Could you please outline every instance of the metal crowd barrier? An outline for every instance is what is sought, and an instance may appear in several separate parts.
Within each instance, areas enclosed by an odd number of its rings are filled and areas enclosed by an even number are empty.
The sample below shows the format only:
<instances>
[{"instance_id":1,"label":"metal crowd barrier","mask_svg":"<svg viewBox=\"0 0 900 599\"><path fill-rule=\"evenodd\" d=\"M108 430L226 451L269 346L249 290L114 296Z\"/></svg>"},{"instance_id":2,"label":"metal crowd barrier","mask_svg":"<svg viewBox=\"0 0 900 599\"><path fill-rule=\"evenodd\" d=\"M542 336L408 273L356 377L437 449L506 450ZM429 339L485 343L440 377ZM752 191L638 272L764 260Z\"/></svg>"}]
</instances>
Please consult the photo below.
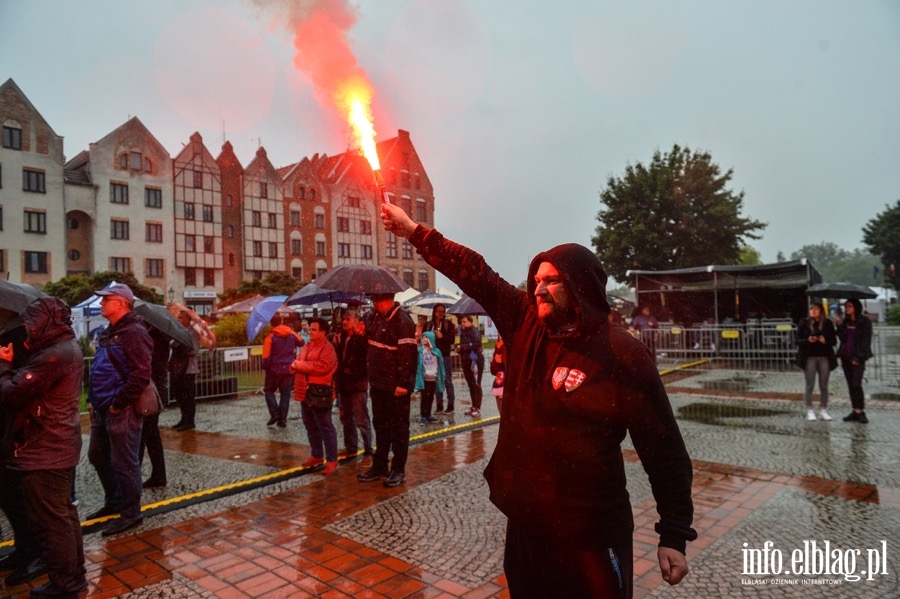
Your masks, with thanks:
<instances>
[{"instance_id":1,"label":"metal crowd barrier","mask_svg":"<svg viewBox=\"0 0 900 599\"><path fill-rule=\"evenodd\" d=\"M634 334L655 349L658 362L661 366L696 363L739 370L772 371L790 371L796 368L794 361L796 353L796 326L787 321L755 324L681 326L664 324L654 331ZM227 398L250 393L262 393L264 375L261 364L261 346L221 348L214 351L201 350L199 357L200 373L197 378L197 400ZM866 376L877 381L900 383L900 327L875 325L873 337L873 358L867 363ZM493 351L485 349L485 371ZM85 358L85 374L89 372L92 358ZM459 369L458 358L454 362L454 368ZM85 375L85 387L89 381Z\"/></svg>"},{"instance_id":2,"label":"metal crowd barrier","mask_svg":"<svg viewBox=\"0 0 900 599\"><path fill-rule=\"evenodd\" d=\"M737 370L788 371L795 369L797 326L788 321L774 321L748 324L738 323L687 327L665 324L654 330L633 333L654 350L659 364L678 364L698 362L714 363L718 367L725 367ZM873 332L873 357L866 365L866 376L875 380L889 382L900 382L900 328L875 324Z\"/></svg>"}]
</instances>

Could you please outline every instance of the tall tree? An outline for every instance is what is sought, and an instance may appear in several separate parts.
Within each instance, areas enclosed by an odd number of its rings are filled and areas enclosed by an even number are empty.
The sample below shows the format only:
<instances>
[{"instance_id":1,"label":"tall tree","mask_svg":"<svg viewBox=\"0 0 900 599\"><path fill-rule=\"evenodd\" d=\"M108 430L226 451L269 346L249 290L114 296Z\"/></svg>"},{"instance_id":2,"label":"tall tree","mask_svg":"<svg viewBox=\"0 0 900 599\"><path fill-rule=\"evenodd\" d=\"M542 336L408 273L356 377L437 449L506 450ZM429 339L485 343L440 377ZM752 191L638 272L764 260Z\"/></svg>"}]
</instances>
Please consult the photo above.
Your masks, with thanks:
<instances>
[{"instance_id":1,"label":"tall tree","mask_svg":"<svg viewBox=\"0 0 900 599\"><path fill-rule=\"evenodd\" d=\"M126 284L131 288L137 298L153 303L160 304L163 300L162 296L152 288L145 286L138 281L133 273L123 273L111 271L102 271L90 275L84 274L67 275L57 281L48 283L42 288L43 292L59 298L72 307L92 296L95 290L99 290L114 281Z\"/></svg>"},{"instance_id":2,"label":"tall tree","mask_svg":"<svg viewBox=\"0 0 900 599\"><path fill-rule=\"evenodd\" d=\"M884 212L878 214L863 227L863 242L871 249L872 253L881 256L885 282L895 289L899 289L900 279L897 274L897 269L900 265L900 223L900 199L892 206L886 206Z\"/></svg>"},{"instance_id":3,"label":"tall tree","mask_svg":"<svg viewBox=\"0 0 900 599\"><path fill-rule=\"evenodd\" d=\"M619 281L627 280L626 271L630 269L665 270L712 264L737 264L741 257L740 251L745 239L757 239L767 224L741 215L744 193L736 193L726 188L734 173L731 169L722 174L708 152L697 152L675 145L670 152L662 153L657 149L649 166L639 163L627 166L623 178L609 177L606 188L600 194L602 207L597 216L599 223L592 241L595 251L609 273Z\"/></svg>"},{"instance_id":4,"label":"tall tree","mask_svg":"<svg viewBox=\"0 0 900 599\"><path fill-rule=\"evenodd\" d=\"M816 244L810 244L802 246L799 250L791 253L790 260L797 260L805 258L812 262L815 267L822 273L832 265L838 261L848 258L850 254L832 242L823 242Z\"/></svg>"}]
</instances>

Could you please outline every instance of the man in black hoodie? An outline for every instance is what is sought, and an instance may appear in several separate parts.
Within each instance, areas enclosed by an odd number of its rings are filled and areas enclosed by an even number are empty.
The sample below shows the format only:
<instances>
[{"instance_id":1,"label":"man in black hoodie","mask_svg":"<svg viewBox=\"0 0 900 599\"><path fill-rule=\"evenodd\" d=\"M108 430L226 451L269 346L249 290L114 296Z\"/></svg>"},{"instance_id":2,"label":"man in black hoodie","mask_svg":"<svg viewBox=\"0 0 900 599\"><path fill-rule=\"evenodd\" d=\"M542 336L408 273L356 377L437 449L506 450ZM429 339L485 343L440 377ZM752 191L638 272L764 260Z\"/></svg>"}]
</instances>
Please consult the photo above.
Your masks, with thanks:
<instances>
[{"instance_id":1,"label":"man in black hoodie","mask_svg":"<svg viewBox=\"0 0 900 599\"><path fill-rule=\"evenodd\" d=\"M621 327L609 327L605 289L607 276L595 254L579 244L563 244L535 256L530 265L526 292L503 280L478 253L444 238L439 232L414 223L397 205L382 205L385 229L410 240L427 262L454 281L466 293L485 308L508 346L503 410L497 446L485 472L492 501L508 518L504 567L512 597L630 597L632 593L632 515L620 444L628 433L650 481L660 517L655 530L660 536L658 556L662 578L674 586L688 573L685 551L686 542L695 539L691 494L692 466L656 366L647 348Z\"/></svg>"}]
</instances>

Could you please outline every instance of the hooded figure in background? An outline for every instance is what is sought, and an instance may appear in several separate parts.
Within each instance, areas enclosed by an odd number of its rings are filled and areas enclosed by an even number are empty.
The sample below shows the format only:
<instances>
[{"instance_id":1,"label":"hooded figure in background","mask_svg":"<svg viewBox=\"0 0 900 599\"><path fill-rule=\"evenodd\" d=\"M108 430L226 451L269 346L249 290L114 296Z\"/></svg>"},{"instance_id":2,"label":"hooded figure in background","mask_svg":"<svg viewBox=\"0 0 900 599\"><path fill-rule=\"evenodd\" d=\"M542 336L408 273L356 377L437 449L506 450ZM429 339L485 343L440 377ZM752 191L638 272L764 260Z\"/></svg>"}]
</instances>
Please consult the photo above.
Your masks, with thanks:
<instances>
[{"instance_id":1,"label":"hooded figure in background","mask_svg":"<svg viewBox=\"0 0 900 599\"><path fill-rule=\"evenodd\" d=\"M630 597L632 593L632 510L628 496L621 444L628 433L649 477L660 518L655 530L659 535L658 558L663 579L677 585L688 572L685 550L686 542L695 539L691 494L692 466L662 382L648 348L621 327L610 327L605 290L608 276L593 251L576 244L562 244L538 255L531 261L526 292L502 279L477 252L444 238L438 231L416 224L398 206L381 205L385 229L410 240L427 262L448 277L487 311L507 345L507 370L498 443L485 473L492 501L508 518L504 567L512 597Z\"/></svg>"},{"instance_id":2,"label":"hooded figure in background","mask_svg":"<svg viewBox=\"0 0 900 599\"><path fill-rule=\"evenodd\" d=\"M16 550L12 555L16 569L5 581L8 586L19 585L49 571L49 582L31 590L32 597L61 595L78 592L87 587L80 522L71 498L74 470L79 461L82 443L79 407L84 367L82 353L75 340L69 307L57 298L38 298L26 308L22 315L28 337L25 343L31 352L27 362L19 368L13 368L14 352L12 344L0 348L0 401L12 418L8 439L4 439L4 450L10 450L6 465L20 504L12 509L17 514L23 509L28 530L21 530L19 517L10 515L16 537ZM17 559L20 541L30 537L36 546L37 554L23 552Z\"/></svg>"}]
</instances>

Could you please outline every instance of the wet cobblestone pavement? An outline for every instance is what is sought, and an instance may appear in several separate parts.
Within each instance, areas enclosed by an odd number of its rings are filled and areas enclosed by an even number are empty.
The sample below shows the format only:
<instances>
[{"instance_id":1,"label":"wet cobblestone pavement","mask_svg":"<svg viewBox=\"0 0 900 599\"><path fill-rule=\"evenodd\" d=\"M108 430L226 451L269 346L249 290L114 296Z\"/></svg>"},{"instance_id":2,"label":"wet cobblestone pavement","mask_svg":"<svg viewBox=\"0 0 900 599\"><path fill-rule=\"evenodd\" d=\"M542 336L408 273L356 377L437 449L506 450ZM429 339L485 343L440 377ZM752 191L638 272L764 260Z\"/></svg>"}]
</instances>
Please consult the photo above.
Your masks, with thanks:
<instances>
[{"instance_id":1,"label":"wet cobblestone pavement","mask_svg":"<svg viewBox=\"0 0 900 599\"><path fill-rule=\"evenodd\" d=\"M355 475L365 469L361 459L345 463L328 478L299 468L309 449L296 404L285 429L265 426L267 414L261 395L199 405L197 430L181 433L168 428L178 420L177 407L160 416L167 461L168 486L144 492L145 522L140 528L118 537L102 538L96 522L85 525L85 541L90 597L508 597L501 565L505 520L490 503L481 473L496 441L496 406L487 393L479 421L461 415L470 403L457 382L457 414L435 425L418 425L418 402L413 403L411 432L413 439L405 484L393 489L356 482ZM655 505L637 457L626 443L624 451L635 518L635 597L899 597L897 552L900 548L900 402L885 400L868 402L869 425L842 422L850 407L838 376L832 376L832 422L806 422L799 392L802 383L800 373L756 375L748 393L721 393L709 387L709 380L733 375L718 372L698 374L670 384L671 399L694 463L695 525L701 537L688 548L691 573L679 587L669 587L660 579L656 562ZM832 573L768 574L746 574L748 550L762 550L770 540L768 559L779 554L785 567L792 567L792 555L814 540L820 549L827 540L834 555ZM81 517L103 505L95 473L84 455L77 473L76 486ZM0 589L0 597L28 597L29 585ZM1 518L5 544L9 544L9 528Z\"/></svg>"}]
</instances>

